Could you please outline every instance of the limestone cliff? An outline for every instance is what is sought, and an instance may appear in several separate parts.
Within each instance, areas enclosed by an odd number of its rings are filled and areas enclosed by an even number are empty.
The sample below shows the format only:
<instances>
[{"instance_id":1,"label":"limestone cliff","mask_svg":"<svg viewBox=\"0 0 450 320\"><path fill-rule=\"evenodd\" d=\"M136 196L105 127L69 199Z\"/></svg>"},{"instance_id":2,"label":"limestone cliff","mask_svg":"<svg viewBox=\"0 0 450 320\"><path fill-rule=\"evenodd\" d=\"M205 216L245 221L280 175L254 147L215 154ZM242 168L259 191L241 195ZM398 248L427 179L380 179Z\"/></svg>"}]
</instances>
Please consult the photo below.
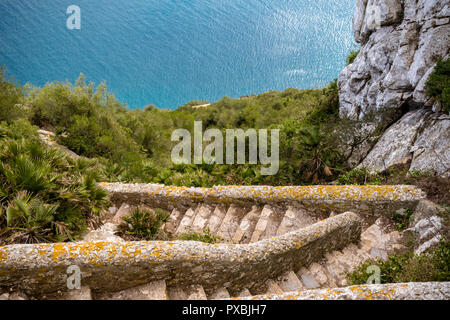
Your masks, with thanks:
<instances>
[{"instance_id":1,"label":"limestone cliff","mask_svg":"<svg viewBox=\"0 0 450 320\"><path fill-rule=\"evenodd\" d=\"M450 177L450 118L447 113L439 112L439 105L425 94L425 84L439 58L448 58L450 51L450 0L358 0L353 22L355 40L361 44L361 50L354 62L344 69L338 78L340 106L340 116L356 122L362 122L370 129L363 133L365 143L356 148L352 147L348 156L353 164L370 168L374 170L382 170L399 163L411 163L411 169L431 170L442 176ZM374 136L377 127L384 129L379 136Z\"/></svg>"}]
</instances>

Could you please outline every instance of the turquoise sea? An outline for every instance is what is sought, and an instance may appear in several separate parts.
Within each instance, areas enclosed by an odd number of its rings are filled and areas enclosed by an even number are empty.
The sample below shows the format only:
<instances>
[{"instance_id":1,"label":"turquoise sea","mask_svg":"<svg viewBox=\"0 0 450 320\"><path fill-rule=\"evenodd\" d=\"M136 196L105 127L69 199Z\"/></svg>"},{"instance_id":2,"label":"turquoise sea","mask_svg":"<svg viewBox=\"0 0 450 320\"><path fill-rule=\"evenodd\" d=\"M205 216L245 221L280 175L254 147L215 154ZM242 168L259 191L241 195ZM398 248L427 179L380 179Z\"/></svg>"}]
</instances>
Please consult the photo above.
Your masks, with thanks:
<instances>
[{"instance_id":1,"label":"turquoise sea","mask_svg":"<svg viewBox=\"0 0 450 320\"><path fill-rule=\"evenodd\" d=\"M352 37L351 22L357 0L0 0L0 64L8 66L8 72L23 84L27 82L40 86L50 81L74 81L81 72L90 80L97 84L104 81L117 98L131 108L139 108L151 104L164 108L173 108L195 99L214 101L224 96L235 97L259 93L273 89L282 90L289 87L308 88L324 85L337 76L344 66L347 53L356 47ZM72 4L81 8L81 30L69 30L66 26L66 10Z\"/></svg>"}]
</instances>

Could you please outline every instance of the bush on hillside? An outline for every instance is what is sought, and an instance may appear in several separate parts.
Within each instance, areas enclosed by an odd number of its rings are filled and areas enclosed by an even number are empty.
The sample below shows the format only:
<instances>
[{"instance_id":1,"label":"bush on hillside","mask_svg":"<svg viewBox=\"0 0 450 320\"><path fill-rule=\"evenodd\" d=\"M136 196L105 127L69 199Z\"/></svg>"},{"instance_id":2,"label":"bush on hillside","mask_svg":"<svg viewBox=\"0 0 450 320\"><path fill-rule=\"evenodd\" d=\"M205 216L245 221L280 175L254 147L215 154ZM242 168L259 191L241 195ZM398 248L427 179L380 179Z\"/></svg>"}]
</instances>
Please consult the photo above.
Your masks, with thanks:
<instances>
[{"instance_id":1,"label":"bush on hillside","mask_svg":"<svg viewBox=\"0 0 450 320\"><path fill-rule=\"evenodd\" d=\"M443 110L450 111L450 59L446 59L444 60L440 59L437 63L435 68L433 72L429 77L426 84L426 89L428 95L441 103Z\"/></svg>"}]
</instances>

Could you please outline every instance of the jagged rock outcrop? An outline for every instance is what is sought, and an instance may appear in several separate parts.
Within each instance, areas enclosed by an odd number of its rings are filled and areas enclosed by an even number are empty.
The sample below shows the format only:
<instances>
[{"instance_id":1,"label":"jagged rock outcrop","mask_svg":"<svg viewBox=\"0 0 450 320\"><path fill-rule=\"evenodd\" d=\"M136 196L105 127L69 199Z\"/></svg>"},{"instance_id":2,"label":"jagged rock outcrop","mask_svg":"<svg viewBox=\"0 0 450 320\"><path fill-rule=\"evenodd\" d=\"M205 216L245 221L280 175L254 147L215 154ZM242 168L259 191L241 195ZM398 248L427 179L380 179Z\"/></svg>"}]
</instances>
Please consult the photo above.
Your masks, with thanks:
<instances>
[{"instance_id":1,"label":"jagged rock outcrop","mask_svg":"<svg viewBox=\"0 0 450 320\"><path fill-rule=\"evenodd\" d=\"M448 151L450 143L448 134L449 120L448 116L431 113L439 110L439 105L426 95L425 84L439 58L448 58L450 50L450 0L358 0L353 22L355 40L361 44L361 50L354 62L345 68L340 75L338 81L340 92L340 116L355 121L375 122L390 128L384 134L372 150L366 146L354 151L358 154L352 158L357 162L364 158L362 165L376 170L385 169L391 165L410 159L412 163L411 169L430 169L443 176L449 176L450 155ZM375 130L365 134L368 138ZM422 108L421 112L411 109Z\"/></svg>"},{"instance_id":2,"label":"jagged rock outcrop","mask_svg":"<svg viewBox=\"0 0 450 320\"><path fill-rule=\"evenodd\" d=\"M446 177L450 176L450 116L442 114L438 114L426 109L417 109L407 113L386 131L378 142L359 166L369 168L378 171L382 171L397 164L410 164L410 170L430 171Z\"/></svg>"}]
</instances>

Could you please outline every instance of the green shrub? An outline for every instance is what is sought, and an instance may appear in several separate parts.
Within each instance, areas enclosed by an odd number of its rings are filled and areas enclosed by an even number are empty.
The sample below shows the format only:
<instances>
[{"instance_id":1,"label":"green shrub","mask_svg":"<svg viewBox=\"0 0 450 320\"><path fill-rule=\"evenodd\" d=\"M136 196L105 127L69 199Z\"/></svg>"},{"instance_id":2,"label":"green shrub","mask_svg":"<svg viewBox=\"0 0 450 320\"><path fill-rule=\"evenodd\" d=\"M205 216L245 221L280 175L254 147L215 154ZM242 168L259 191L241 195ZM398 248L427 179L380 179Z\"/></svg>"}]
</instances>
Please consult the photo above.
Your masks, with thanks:
<instances>
[{"instance_id":1,"label":"green shrub","mask_svg":"<svg viewBox=\"0 0 450 320\"><path fill-rule=\"evenodd\" d=\"M202 233L198 233L194 232L188 233L183 234L178 237L179 240L188 241L195 241L213 244L215 243L224 242L225 240L217 236L215 236L211 234L209 229L205 229Z\"/></svg>"},{"instance_id":2,"label":"green shrub","mask_svg":"<svg viewBox=\"0 0 450 320\"><path fill-rule=\"evenodd\" d=\"M426 84L426 90L428 95L441 103L443 109L450 112L450 59L446 59L444 60L440 59L437 63L435 68L433 72L429 77Z\"/></svg>"},{"instance_id":3,"label":"green shrub","mask_svg":"<svg viewBox=\"0 0 450 320\"><path fill-rule=\"evenodd\" d=\"M358 267L352 272L346 275L349 285L355 285L366 284L371 274L366 272L367 268L372 265L379 266L381 273L381 283L425 282L434 281L450 281L450 275L449 269L450 263L450 243L446 240L441 240L440 244L438 247L420 255L415 255L411 252L392 256L385 261L380 259L367 261Z\"/></svg>"},{"instance_id":4,"label":"green shrub","mask_svg":"<svg viewBox=\"0 0 450 320\"><path fill-rule=\"evenodd\" d=\"M140 208L136 208L131 211L131 215L123 218L123 223L120 224L118 228L118 234L123 237L130 240L162 240L167 238L162 228L163 224L169 221L169 214L165 211L161 209L152 210Z\"/></svg>"},{"instance_id":5,"label":"green shrub","mask_svg":"<svg viewBox=\"0 0 450 320\"><path fill-rule=\"evenodd\" d=\"M87 157L103 157L120 164L125 168L136 166L144 159L144 151L131 136L131 130L121 125L118 121L119 115L127 111L112 95L107 93L105 84L101 84L95 89L92 83L87 85L82 74L75 84L57 82L48 84L42 89L35 88L26 99L32 111L32 122L41 127L53 128L58 135L58 141L79 155Z\"/></svg>"},{"instance_id":6,"label":"green shrub","mask_svg":"<svg viewBox=\"0 0 450 320\"><path fill-rule=\"evenodd\" d=\"M405 208L402 213L396 212L392 213L391 219L395 222L395 226L396 230L401 231L405 230L408 228L412 214L413 214L412 210L409 208Z\"/></svg>"},{"instance_id":7,"label":"green shrub","mask_svg":"<svg viewBox=\"0 0 450 320\"><path fill-rule=\"evenodd\" d=\"M346 59L347 65L348 65L352 64L358 55L359 53L359 49L358 51L354 51L352 50L349 55L348 55Z\"/></svg>"}]
</instances>

